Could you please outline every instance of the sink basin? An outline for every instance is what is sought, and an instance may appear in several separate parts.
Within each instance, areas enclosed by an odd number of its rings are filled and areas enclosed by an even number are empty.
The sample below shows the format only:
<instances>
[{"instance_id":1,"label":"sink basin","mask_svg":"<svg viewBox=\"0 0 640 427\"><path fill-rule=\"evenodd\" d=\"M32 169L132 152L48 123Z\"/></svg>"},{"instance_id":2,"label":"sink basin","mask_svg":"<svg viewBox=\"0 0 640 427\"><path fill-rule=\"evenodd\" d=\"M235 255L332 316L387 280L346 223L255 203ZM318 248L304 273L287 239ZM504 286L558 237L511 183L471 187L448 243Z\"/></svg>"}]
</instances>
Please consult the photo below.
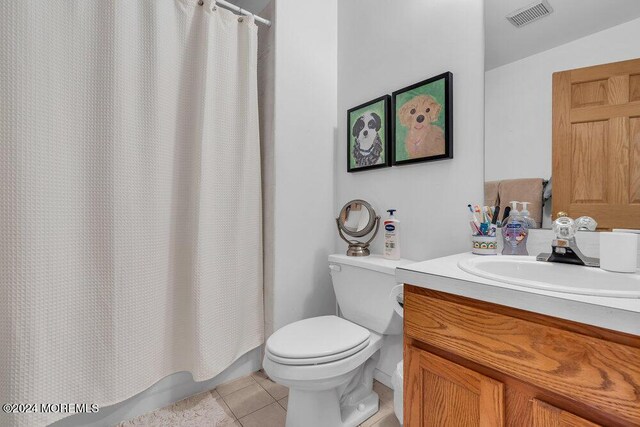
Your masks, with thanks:
<instances>
[{"instance_id":1,"label":"sink basin","mask_svg":"<svg viewBox=\"0 0 640 427\"><path fill-rule=\"evenodd\" d=\"M565 264L535 261L535 257L527 256L497 256L493 257L477 257L458 261L458 267L468 273L487 279L519 286L557 292L606 297L627 298L640 298L640 274L617 273L604 271L598 268L577 266Z\"/></svg>"}]
</instances>

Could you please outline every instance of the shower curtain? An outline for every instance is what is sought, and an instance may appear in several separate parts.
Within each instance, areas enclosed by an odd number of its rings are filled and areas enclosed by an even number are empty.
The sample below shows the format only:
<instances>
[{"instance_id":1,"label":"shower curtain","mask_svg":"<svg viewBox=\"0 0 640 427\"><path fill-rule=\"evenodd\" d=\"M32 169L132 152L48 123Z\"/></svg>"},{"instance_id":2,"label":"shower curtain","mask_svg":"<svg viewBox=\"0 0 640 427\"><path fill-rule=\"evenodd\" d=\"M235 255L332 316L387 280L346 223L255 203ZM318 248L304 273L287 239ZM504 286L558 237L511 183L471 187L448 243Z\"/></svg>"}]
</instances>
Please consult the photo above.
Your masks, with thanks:
<instances>
[{"instance_id":1,"label":"shower curtain","mask_svg":"<svg viewBox=\"0 0 640 427\"><path fill-rule=\"evenodd\" d=\"M197 382L220 373L238 357L263 343L261 200L256 70L257 30L252 18L241 18L207 0L159 0L153 1L19 0L0 5L0 403L49 404L63 403L109 405L128 398L173 372L190 371ZM17 414L0 412L0 426L42 426L69 415L63 411L44 413Z\"/></svg>"}]
</instances>

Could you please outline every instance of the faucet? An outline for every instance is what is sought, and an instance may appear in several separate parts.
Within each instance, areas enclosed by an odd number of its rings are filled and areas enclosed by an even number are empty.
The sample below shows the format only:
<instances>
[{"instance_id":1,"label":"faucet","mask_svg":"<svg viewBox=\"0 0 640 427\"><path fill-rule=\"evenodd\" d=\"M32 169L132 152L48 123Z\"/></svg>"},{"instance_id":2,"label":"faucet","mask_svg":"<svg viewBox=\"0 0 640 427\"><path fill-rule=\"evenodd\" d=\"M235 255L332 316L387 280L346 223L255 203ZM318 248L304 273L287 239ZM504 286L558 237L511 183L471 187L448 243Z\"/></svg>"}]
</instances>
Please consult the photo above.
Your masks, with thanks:
<instances>
[{"instance_id":1,"label":"faucet","mask_svg":"<svg viewBox=\"0 0 640 427\"><path fill-rule=\"evenodd\" d=\"M596 221L592 218L588 216L582 216L578 218L575 221L578 231L592 231L590 232L596 231L597 225L598 225ZM565 216L567 215L562 215Z\"/></svg>"},{"instance_id":2,"label":"faucet","mask_svg":"<svg viewBox=\"0 0 640 427\"><path fill-rule=\"evenodd\" d=\"M578 226L574 220L566 216L557 219L553 224L553 230L557 236L552 242L552 253L541 253L536 257L537 261L562 263L593 267L600 267L600 262L599 258L589 257L583 254L578 247L575 238L575 234L578 228Z\"/></svg>"}]
</instances>

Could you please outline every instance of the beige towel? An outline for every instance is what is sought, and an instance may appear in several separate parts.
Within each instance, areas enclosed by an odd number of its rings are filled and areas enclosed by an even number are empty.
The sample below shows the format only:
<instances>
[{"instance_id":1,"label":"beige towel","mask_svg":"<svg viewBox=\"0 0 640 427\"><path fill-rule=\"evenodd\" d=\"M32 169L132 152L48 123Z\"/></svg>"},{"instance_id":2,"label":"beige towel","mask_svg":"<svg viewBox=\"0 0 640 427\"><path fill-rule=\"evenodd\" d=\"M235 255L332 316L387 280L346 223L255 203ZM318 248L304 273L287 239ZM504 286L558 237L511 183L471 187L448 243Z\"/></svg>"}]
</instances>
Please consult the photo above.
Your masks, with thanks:
<instances>
[{"instance_id":1,"label":"beige towel","mask_svg":"<svg viewBox=\"0 0 640 427\"><path fill-rule=\"evenodd\" d=\"M499 204L498 195L498 190L500 181L486 181L484 185L484 206L495 206Z\"/></svg>"},{"instance_id":2,"label":"beige towel","mask_svg":"<svg viewBox=\"0 0 640 427\"><path fill-rule=\"evenodd\" d=\"M529 202L528 209L538 228L540 228L542 223L543 191L543 178L526 178L522 179L503 180L499 182L498 191L498 198L500 205L500 219L506 207L510 206L510 201ZM518 209L523 209L519 204ZM485 182L485 192L487 184Z\"/></svg>"}]
</instances>

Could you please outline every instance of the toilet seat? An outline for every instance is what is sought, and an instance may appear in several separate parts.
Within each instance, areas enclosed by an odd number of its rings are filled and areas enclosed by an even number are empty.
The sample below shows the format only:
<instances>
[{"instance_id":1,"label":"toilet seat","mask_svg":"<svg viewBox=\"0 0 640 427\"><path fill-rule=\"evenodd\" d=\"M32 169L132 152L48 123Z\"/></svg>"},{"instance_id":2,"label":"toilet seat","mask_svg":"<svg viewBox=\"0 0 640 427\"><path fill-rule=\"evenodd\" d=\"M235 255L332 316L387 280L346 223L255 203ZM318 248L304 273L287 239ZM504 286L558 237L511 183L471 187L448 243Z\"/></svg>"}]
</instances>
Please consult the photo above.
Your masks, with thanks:
<instances>
[{"instance_id":1,"label":"toilet seat","mask_svg":"<svg viewBox=\"0 0 640 427\"><path fill-rule=\"evenodd\" d=\"M286 365L313 365L332 362L354 355L368 346L371 334L369 330L337 316L321 316L295 322L280 329L267 340L266 351L266 356L275 362Z\"/></svg>"},{"instance_id":2,"label":"toilet seat","mask_svg":"<svg viewBox=\"0 0 640 427\"><path fill-rule=\"evenodd\" d=\"M368 339L355 347L344 352L341 352L333 355L316 357L314 358L286 358L275 355L267 351L266 353L267 357L275 362L286 365L314 365L338 361L357 353L363 349L366 348L369 343L369 339Z\"/></svg>"}]
</instances>

